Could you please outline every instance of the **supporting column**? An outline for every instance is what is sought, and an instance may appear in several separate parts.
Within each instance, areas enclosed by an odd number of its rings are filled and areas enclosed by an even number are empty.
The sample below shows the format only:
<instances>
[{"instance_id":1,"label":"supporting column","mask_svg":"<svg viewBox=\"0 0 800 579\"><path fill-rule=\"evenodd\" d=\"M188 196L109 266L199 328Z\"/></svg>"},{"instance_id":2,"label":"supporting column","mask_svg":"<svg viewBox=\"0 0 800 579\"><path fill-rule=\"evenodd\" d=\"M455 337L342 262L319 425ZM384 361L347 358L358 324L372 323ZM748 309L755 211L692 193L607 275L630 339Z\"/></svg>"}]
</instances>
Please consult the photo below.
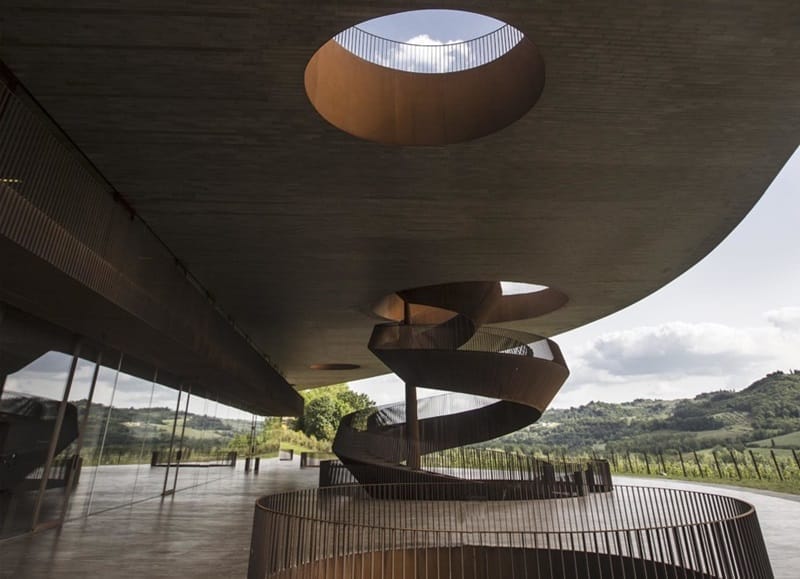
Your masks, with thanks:
<instances>
[{"instance_id":1,"label":"supporting column","mask_svg":"<svg viewBox=\"0 0 800 579\"><path fill-rule=\"evenodd\" d=\"M419 433L418 410L416 386L412 384L406 383L405 388L406 414L406 432L407 454L407 466L412 469L418 470L420 467L420 454ZM411 324L410 304L406 301L404 304L404 324Z\"/></svg>"}]
</instances>

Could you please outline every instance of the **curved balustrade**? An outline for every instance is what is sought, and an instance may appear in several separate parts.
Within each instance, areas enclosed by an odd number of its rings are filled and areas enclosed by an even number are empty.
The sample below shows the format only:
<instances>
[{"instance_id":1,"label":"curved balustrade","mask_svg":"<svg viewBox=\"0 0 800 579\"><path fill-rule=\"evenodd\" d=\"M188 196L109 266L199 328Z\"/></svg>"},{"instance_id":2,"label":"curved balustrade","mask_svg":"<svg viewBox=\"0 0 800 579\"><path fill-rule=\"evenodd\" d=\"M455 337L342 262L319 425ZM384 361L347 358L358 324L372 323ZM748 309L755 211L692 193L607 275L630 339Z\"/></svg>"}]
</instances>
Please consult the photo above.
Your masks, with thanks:
<instances>
[{"instance_id":1,"label":"curved balustrade","mask_svg":"<svg viewBox=\"0 0 800 579\"><path fill-rule=\"evenodd\" d=\"M418 485L406 484L354 486L313 489L264 497L257 502L248 578L393 578L460 579L533 577L540 578L712 578L755 579L773 576L753 506L731 497L673 489L617 486L612 492L574 498L527 500L511 502L486 500L478 485L468 482ZM474 493L475 500L448 500L451 496L467 497Z\"/></svg>"},{"instance_id":2,"label":"curved balustrade","mask_svg":"<svg viewBox=\"0 0 800 579\"><path fill-rule=\"evenodd\" d=\"M347 29L336 35L333 39L343 47L360 58L387 68L410 72L436 74L455 72L475 68L496 60L508 52L524 38L523 32L507 24L491 32L471 40L444 44L437 43L425 44L402 42L375 35L356 26Z\"/></svg>"}]
</instances>

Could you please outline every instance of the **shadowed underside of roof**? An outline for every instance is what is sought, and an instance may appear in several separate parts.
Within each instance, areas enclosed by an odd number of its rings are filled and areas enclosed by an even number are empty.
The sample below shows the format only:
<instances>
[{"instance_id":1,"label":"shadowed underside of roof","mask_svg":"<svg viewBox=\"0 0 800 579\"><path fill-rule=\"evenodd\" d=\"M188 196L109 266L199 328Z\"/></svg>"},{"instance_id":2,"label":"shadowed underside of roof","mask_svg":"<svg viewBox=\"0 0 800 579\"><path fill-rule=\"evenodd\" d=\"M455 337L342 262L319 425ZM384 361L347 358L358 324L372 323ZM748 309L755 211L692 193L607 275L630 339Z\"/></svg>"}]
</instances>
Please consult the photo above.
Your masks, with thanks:
<instances>
[{"instance_id":1,"label":"shadowed underside of roof","mask_svg":"<svg viewBox=\"0 0 800 579\"><path fill-rule=\"evenodd\" d=\"M310 57L335 34L358 22L390 12L428 7L412 2L195 2L123 0L115 3L6 0L0 40L1 58L127 201L294 385L318 385L386 373L385 367L367 350L377 300L400 289L462 281L507 280L545 284L568 295L566 306L531 322L514 322L509 326L549 336L588 323L637 301L678 276L716 246L748 212L797 145L800 133L799 4L788 0L719 4L655 1L593 3L556 1L438 2L437 7L479 11L518 27L538 48L548 71L538 104L520 120L489 136L451 146L397 147L362 141L329 125L307 100L303 74ZM311 370L311 364L350 363L360 368L343 372Z\"/></svg>"}]
</instances>

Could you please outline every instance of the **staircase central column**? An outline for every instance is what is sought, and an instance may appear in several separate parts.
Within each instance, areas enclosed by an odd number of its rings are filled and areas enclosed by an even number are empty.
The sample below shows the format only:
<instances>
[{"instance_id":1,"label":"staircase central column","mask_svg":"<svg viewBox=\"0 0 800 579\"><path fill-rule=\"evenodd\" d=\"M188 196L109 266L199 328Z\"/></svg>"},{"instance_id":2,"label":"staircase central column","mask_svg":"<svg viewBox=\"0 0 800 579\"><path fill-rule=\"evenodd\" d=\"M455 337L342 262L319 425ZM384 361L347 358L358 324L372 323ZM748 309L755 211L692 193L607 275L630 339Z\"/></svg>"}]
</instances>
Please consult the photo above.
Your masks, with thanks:
<instances>
[{"instance_id":1,"label":"staircase central column","mask_svg":"<svg viewBox=\"0 0 800 579\"><path fill-rule=\"evenodd\" d=\"M420 469L420 454L419 433L418 410L416 386L405 382L406 426L407 466L411 469ZM404 324L408 325L411 324L410 304L404 301Z\"/></svg>"}]
</instances>

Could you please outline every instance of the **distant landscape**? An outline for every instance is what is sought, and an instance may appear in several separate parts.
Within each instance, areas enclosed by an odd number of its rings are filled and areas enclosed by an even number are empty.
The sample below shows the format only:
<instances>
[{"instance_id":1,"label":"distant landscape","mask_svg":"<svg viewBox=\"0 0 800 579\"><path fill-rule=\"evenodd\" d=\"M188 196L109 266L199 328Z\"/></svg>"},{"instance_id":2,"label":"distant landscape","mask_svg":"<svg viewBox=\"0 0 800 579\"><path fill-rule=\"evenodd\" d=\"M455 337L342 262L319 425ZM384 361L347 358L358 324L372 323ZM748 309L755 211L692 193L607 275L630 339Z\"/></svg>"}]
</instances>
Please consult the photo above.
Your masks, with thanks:
<instances>
[{"instance_id":1,"label":"distant landscape","mask_svg":"<svg viewBox=\"0 0 800 579\"><path fill-rule=\"evenodd\" d=\"M731 478L741 485L754 478L759 485L772 478L772 489L800 492L800 370L773 372L742 390L704 393L690 399L664 400L641 399L619 404L594 402L575 408L548 410L535 425L477 446L550 458L569 456L607 457L617 473ZM118 464L149 462L152 450L167 450L172 433L173 408L114 408L109 415L107 407L96 403L92 408L82 453L91 463ZM305 418L294 420L267 419L259 425L254 451L261 456L274 455L279 447L296 450L328 451L341 415L374 404L367 397L353 393L345 384L303 392L308 406ZM250 421L188 414L185 429L180 419L176 429L176 445L182 433L185 460L213 460L232 450L244 455L250 452ZM101 457L100 442L108 418L108 432ZM77 403L82 412L85 408L85 400Z\"/></svg>"},{"instance_id":2,"label":"distant landscape","mask_svg":"<svg viewBox=\"0 0 800 579\"><path fill-rule=\"evenodd\" d=\"M653 453L671 450L693 451L720 446L738 448L751 447L800 448L800 369L789 372L775 371L740 391L720 391L701 394L691 399L662 400L640 399L624 403L592 402L575 408L547 410L537 423L519 431L479 445L508 451L528 453L559 451L569 453L602 453L632 451ZM107 450L132 451L144 441L148 449L170 444L174 408L114 408L108 423ZM250 431L250 421L212 417L188 413L184 436L184 444L204 451L234 449L241 446ZM328 420L323 426L310 430L302 420L297 426L320 441L332 439L340 415L353 410L348 406L328 415L314 410L321 394L347 392L350 397L355 396L343 384L329 388L306 391L310 407L305 422L310 423L319 416ZM93 404L84 446L91 448L99 442L109 409L101 404ZM176 436L180 437L183 421L179 421ZM85 400L77 403L81 412L85 407ZM371 405L367 398L359 407Z\"/></svg>"},{"instance_id":3,"label":"distant landscape","mask_svg":"<svg viewBox=\"0 0 800 579\"><path fill-rule=\"evenodd\" d=\"M295 419L259 418L254 439L251 432L252 422L246 419L236 419L187 413L185 423L181 412L175 428L175 446L183 449L183 458L193 461L218 460L221 456L231 451L247 456L252 450L256 455L269 456L277 454L279 448L296 451L328 451L342 415L375 405L366 395L355 393L344 383L302 392L306 402L305 415ZM82 454L89 464L114 464L149 463L153 451L167 452L173 435L174 408L162 407L140 408L109 407L105 405L93 403L91 409L83 444ZM81 418L86 412L87 400L75 402ZM71 446L65 453L75 452Z\"/></svg>"},{"instance_id":4,"label":"distant landscape","mask_svg":"<svg viewBox=\"0 0 800 579\"><path fill-rule=\"evenodd\" d=\"M624 403L591 402L576 408L547 410L539 421L530 427L480 445L508 451L530 453L560 451L568 453L653 452L704 450L719 446L728 448L763 447L790 449L800 449L800 369L789 372L775 371L740 391L720 391L701 394L691 399L661 400L639 399Z\"/></svg>"}]
</instances>

